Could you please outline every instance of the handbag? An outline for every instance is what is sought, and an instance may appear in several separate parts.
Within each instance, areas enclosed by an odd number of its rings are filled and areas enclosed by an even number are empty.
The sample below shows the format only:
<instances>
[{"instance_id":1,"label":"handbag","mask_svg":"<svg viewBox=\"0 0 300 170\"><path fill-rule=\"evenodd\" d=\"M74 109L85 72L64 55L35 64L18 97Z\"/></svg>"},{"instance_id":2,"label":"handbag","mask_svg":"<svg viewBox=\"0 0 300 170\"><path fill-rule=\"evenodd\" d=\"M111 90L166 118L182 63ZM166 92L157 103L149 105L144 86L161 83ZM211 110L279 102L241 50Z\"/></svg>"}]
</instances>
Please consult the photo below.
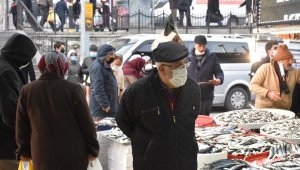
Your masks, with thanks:
<instances>
[{"instance_id":1,"label":"handbag","mask_svg":"<svg viewBox=\"0 0 300 170\"><path fill-rule=\"evenodd\" d=\"M98 158L94 159L96 160L90 161L89 161L88 165L87 170L103 170L103 169Z\"/></svg>"},{"instance_id":2,"label":"handbag","mask_svg":"<svg viewBox=\"0 0 300 170\"><path fill-rule=\"evenodd\" d=\"M18 170L33 170L33 165L32 160L28 161L24 161L20 160Z\"/></svg>"}]
</instances>

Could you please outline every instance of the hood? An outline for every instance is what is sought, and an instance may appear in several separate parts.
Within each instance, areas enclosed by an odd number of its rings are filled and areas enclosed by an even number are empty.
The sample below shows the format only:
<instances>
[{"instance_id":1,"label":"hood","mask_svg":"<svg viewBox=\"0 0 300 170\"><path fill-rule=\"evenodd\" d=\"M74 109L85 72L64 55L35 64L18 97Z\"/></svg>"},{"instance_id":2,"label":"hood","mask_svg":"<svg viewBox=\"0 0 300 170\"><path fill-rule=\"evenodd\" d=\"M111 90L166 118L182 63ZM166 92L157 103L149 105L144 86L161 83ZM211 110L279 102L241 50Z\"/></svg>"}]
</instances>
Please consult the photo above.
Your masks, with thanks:
<instances>
[{"instance_id":1,"label":"hood","mask_svg":"<svg viewBox=\"0 0 300 170\"><path fill-rule=\"evenodd\" d=\"M71 54L76 53L77 54L76 50L73 49L69 50L69 51L67 55L68 58L72 57L71 56Z\"/></svg>"},{"instance_id":2,"label":"hood","mask_svg":"<svg viewBox=\"0 0 300 170\"><path fill-rule=\"evenodd\" d=\"M15 33L10 37L4 46L1 50L1 54L7 59L11 61L18 67L26 65L26 64L30 62L35 55L37 51L37 50L34 44L30 38L25 35L17 33Z\"/></svg>"},{"instance_id":3,"label":"hood","mask_svg":"<svg viewBox=\"0 0 300 170\"><path fill-rule=\"evenodd\" d=\"M210 55L210 51L207 47L205 50L205 54L202 56L206 56L205 55L207 56L209 53ZM192 51L192 55L195 56L196 56L195 51L197 49L193 48Z\"/></svg>"},{"instance_id":4,"label":"hood","mask_svg":"<svg viewBox=\"0 0 300 170\"><path fill-rule=\"evenodd\" d=\"M100 47L98 50L97 55L97 59L101 61L106 57L109 52L114 51L115 51L115 48L108 44L105 44L101 46Z\"/></svg>"}]
</instances>

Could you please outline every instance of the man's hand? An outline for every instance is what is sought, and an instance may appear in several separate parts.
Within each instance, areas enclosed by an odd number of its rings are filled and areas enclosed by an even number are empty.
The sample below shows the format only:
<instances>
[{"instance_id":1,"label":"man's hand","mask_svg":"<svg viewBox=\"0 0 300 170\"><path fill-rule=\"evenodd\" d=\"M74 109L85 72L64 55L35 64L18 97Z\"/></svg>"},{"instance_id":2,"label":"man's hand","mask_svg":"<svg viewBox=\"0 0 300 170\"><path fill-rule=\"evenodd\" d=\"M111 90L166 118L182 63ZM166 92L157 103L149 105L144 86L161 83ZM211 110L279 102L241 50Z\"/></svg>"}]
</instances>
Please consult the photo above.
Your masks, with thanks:
<instances>
[{"instance_id":1,"label":"man's hand","mask_svg":"<svg viewBox=\"0 0 300 170\"><path fill-rule=\"evenodd\" d=\"M88 161L93 161L98 157L91 156L93 155L88 155Z\"/></svg>"},{"instance_id":2,"label":"man's hand","mask_svg":"<svg viewBox=\"0 0 300 170\"><path fill-rule=\"evenodd\" d=\"M21 157L20 155L20 159L23 161L30 161L31 159L32 158L28 157L22 155Z\"/></svg>"},{"instance_id":3,"label":"man's hand","mask_svg":"<svg viewBox=\"0 0 300 170\"><path fill-rule=\"evenodd\" d=\"M213 80L212 80L207 81L215 86L219 86L221 84L221 80L219 79L215 79Z\"/></svg>"},{"instance_id":4,"label":"man's hand","mask_svg":"<svg viewBox=\"0 0 300 170\"><path fill-rule=\"evenodd\" d=\"M110 108L111 107L106 107L108 108L103 108L101 109L107 113L109 112Z\"/></svg>"},{"instance_id":5,"label":"man's hand","mask_svg":"<svg viewBox=\"0 0 300 170\"><path fill-rule=\"evenodd\" d=\"M272 91L270 91L267 93L267 97L273 101L280 101L281 100L280 93Z\"/></svg>"}]
</instances>

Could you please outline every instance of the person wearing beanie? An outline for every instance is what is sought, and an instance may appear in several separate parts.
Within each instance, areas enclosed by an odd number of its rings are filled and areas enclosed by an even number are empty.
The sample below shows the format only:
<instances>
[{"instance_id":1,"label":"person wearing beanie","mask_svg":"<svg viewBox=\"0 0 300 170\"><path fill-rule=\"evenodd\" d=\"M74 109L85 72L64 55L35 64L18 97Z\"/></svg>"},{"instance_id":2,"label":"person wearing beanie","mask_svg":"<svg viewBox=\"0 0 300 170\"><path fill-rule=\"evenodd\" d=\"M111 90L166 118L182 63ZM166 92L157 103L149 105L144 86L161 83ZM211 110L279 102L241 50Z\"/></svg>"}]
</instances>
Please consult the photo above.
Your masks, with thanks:
<instances>
[{"instance_id":1,"label":"person wearing beanie","mask_svg":"<svg viewBox=\"0 0 300 170\"><path fill-rule=\"evenodd\" d=\"M74 49L70 49L68 53L68 58L70 62L70 65L68 71L67 80L71 82L80 84L83 83L83 77L82 68L79 62L79 58L76 51Z\"/></svg>"},{"instance_id":2,"label":"person wearing beanie","mask_svg":"<svg viewBox=\"0 0 300 170\"><path fill-rule=\"evenodd\" d=\"M263 65L259 68L250 83L250 90L256 94L255 107L260 108L273 108L289 110L291 106L292 102L292 96L294 88L296 83L300 83L300 71L296 69L292 68L292 65L295 61L292 54L288 48L284 43L283 45L278 46L277 51L273 59L271 59L271 62Z\"/></svg>"},{"instance_id":3,"label":"person wearing beanie","mask_svg":"<svg viewBox=\"0 0 300 170\"><path fill-rule=\"evenodd\" d=\"M154 59L157 67L147 76L133 83L124 93L116 116L116 120L119 128L131 139L133 158L133 169L165 170L167 169L178 170L197 170L197 157L198 147L194 136L195 120L199 112L200 106L200 93L198 85L194 81L187 77L188 55L188 50L184 45L174 42L161 42L153 52Z\"/></svg>"},{"instance_id":4,"label":"person wearing beanie","mask_svg":"<svg viewBox=\"0 0 300 170\"><path fill-rule=\"evenodd\" d=\"M95 60L97 56L98 47L95 45L91 45L89 49L89 56L85 57L82 64L82 72L84 76L84 81L86 89L86 98L89 104L90 92L90 83L89 74L89 70L92 64Z\"/></svg>"},{"instance_id":5,"label":"person wearing beanie","mask_svg":"<svg viewBox=\"0 0 300 170\"><path fill-rule=\"evenodd\" d=\"M207 42L206 36L201 35L197 35L194 40L194 47L191 51L189 58L191 62L188 71L188 76L192 79L197 83L198 83L201 91L201 97L200 104L201 108L200 113L202 115L209 115L211 112L214 95L214 87L222 84L224 80L224 74L219 61L216 54L210 52L208 48L206 48Z\"/></svg>"},{"instance_id":6,"label":"person wearing beanie","mask_svg":"<svg viewBox=\"0 0 300 170\"><path fill-rule=\"evenodd\" d=\"M250 77L250 81L257 70L260 66L266 63L269 63L271 59L275 56L278 46L278 43L274 41L269 41L271 42L266 43L265 48L265 50L267 54L267 56L263 58L261 58L261 61L256 62L251 65L251 71L249 75Z\"/></svg>"}]
</instances>

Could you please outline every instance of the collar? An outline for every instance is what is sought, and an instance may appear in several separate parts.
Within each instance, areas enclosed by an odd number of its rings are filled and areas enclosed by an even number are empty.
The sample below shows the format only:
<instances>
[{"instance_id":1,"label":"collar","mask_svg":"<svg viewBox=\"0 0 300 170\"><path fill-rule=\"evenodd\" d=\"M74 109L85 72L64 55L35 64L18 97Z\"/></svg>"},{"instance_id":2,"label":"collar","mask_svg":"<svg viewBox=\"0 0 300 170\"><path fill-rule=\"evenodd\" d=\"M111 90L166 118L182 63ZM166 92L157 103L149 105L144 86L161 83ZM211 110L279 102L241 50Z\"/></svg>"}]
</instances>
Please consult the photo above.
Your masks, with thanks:
<instances>
[{"instance_id":1,"label":"collar","mask_svg":"<svg viewBox=\"0 0 300 170\"><path fill-rule=\"evenodd\" d=\"M56 79L62 79L64 78L59 75L60 74L54 73L42 73L42 74L39 78L39 80L43 80Z\"/></svg>"}]
</instances>

